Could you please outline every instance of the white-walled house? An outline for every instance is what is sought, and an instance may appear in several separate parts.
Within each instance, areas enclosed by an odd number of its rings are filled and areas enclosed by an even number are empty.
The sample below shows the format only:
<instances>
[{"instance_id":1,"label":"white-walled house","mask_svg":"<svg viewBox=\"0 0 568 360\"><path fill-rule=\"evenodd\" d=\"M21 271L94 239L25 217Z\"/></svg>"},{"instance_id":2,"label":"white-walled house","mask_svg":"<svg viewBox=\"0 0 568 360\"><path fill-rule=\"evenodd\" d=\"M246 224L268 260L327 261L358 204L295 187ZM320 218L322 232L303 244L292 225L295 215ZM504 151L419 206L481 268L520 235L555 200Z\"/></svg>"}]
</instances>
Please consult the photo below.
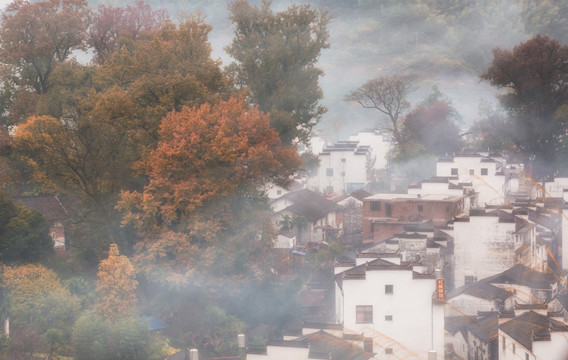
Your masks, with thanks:
<instances>
[{"instance_id":1,"label":"white-walled house","mask_svg":"<svg viewBox=\"0 0 568 360\"><path fill-rule=\"evenodd\" d=\"M373 167L375 170L386 169L388 164L386 157L391 147L391 135L379 130L365 130L349 137L349 141L357 141L361 146L370 146L371 155L373 162Z\"/></svg>"},{"instance_id":2,"label":"white-walled house","mask_svg":"<svg viewBox=\"0 0 568 360\"><path fill-rule=\"evenodd\" d=\"M345 329L373 338L373 349L381 359L429 359L429 352L435 351L438 359L444 359L444 305L436 301L437 290L439 285L443 294L443 279L437 279L434 274L424 274L414 271L412 265L394 263L378 258L364 263L336 274L336 315L338 323L343 323Z\"/></svg>"},{"instance_id":3,"label":"white-walled house","mask_svg":"<svg viewBox=\"0 0 568 360\"><path fill-rule=\"evenodd\" d=\"M310 242L320 242L329 240L329 237L337 233L342 230L343 222L343 208L339 205L308 189L303 189L287 193L279 198L271 201L270 205L273 211L272 220L277 228L281 228L281 222L286 217L293 222L292 226L296 231L296 244L302 246Z\"/></svg>"},{"instance_id":4,"label":"white-walled house","mask_svg":"<svg viewBox=\"0 0 568 360\"><path fill-rule=\"evenodd\" d=\"M454 252L454 280L453 289L499 273L508 269L515 264L514 247L514 236L516 225L513 217L501 211L492 211L477 210L469 216L463 216L455 219L453 224Z\"/></svg>"},{"instance_id":5,"label":"white-walled house","mask_svg":"<svg viewBox=\"0 0 568 360\"><path fill-rule=\"evenodd\" d=\"M369 146L363 146L355 141L340 141L335 144L325 147L318 155L320 162L315 175L310 177L307 184L308 188L314 191L326 194L349 193L365 187L369 180L372 167L372 160Z\"/></svg>"},{"instance_id":6,"label":"white-walled house","mask_svg":"<svg viewBox=\"0 0 568 360\"><path fill-rule=\"evenodd\" d=\"M565 323L551 318L545 315L532 311L528 311L504 323L499 326L499 360L538 360L542 359L551 360L566 360L568 356L568 327Z\"/></svg>"},{"instance_id":7,"label":"white-walled house","mask_svg":"<svg viewBox=\"0 0 568 360\"><path fill-rule=\"evenodd\" d=\"M471 182L473 190L478 193L477 200L477 204L473 202L472 206L499 205L507 203L506 196L511 185L509 183L510 177L504 161L501 157L484 155L477 153L471 154L456 154L451 158L438 160L436 166L436 175L439 177L458 177L458 183Z\"/></svg>"},{"instance_id":8,"label":"white-walled house","mask_svg":"<svg viewBox=\"0 0 568 360\"><path fill-rule=\"evenodd\" d=\"M267 343L266 352L261 354L248 352L245 359L252 360L300 360L319 359L342 360L358 360L381 359L370 352L366 351L361 347L348 340L349 336L341 338L323 330L298 337L292 340L270 341Z\"/></svg>"}]
</instances>

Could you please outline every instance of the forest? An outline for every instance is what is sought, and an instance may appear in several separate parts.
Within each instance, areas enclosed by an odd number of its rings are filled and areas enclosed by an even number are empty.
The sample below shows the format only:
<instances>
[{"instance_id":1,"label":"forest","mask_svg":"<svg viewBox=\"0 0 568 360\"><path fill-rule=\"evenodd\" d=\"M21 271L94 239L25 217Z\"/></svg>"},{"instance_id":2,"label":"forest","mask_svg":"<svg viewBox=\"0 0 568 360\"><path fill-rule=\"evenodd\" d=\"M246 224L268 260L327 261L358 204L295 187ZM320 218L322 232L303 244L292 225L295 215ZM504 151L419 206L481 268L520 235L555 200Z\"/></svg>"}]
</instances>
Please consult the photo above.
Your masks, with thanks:
<instances>
[{"instance_id":1,"label":"forest","mask_svg":"<svg viewBox=\"0 0 568 360\"><path fill-rule=\"evenodd\" d=\"M237 335L263 323L282 329L289 321L301 318L297 295L310 279L327 270L341 250L339 243L320 253L309 254L302 263L273 249L273 237L281 229L270 221L270 207L262 186L268 182L287 187L293 175L307 171L315 159L298 153L316 133L353 131L364 126L391 132L393 146L388 160L394 168L474 147L501 151L524 162L532 161L539 179L566 172L568 99L567 5L564 1L352 0L323 0L297 3L197 1L188 7L181 1L88 4L85 0L14 1L3 9L0 26L0 206L1 318L10 322L10 334L0 336L0 355L7 359L163 359L180 349L194 347L211 357L231 356L237 353ZM16 197L55 194L67 211L65 255L55 253L46 218L15 201ZM476 115L465 117L454 93L445 93L449 79L474 79L491 89L495 103L482 105ZM150 332L145 316L156 316L168 325L161 333ZM226 43L212 43L216 26L232 35ZM295 268L295 277L285 280L277 276L279 269ZM254 337L249 344L262 346L266 338ZM213 56L222 48L228 61ZM475 103L477 94L468 95Z\"/></svg>"}]
</instances>

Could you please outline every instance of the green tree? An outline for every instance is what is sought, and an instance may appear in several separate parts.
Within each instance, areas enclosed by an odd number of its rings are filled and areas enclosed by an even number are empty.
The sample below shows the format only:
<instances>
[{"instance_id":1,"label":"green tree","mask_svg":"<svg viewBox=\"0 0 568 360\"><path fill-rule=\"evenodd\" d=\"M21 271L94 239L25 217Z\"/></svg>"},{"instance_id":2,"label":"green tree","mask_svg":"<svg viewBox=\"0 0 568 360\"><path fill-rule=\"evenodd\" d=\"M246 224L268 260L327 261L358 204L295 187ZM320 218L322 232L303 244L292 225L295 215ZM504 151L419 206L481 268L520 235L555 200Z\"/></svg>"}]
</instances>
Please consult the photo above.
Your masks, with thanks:
<instances>
[{"instance_id":1,"label":"green tree","mask_svg":"<svg viewBox=\"0 0 568 360\"><path fill-rule=\"evenodd\" d=\"M317 81L324 73L315 66L322 50L329 47L327 25L330 18L326 12L313 9L308 5L293 5L283 11L275 13L270 9L270 2L263 1L261 7L255 7L245 0L237 0L229 5L230 19L236 27L232 44L225 49L236 61L228 67L240 86L246 86L250 91L252 100L263 111L271 114L271 125L278 132L284 144L290 144L297 140L305 143L309 139L311 130L318 122L326 109L318 103L323 95Z\"/></svg>"},{"instance_id":2,"label":"green tree","mask_svg":"<svg viewBox=\"0 0 568 360\"><path fill-rule=\"evenodd\" d=\"M11 351L26 353L30 356L37 351L54 352L69 343L71 327L79 311L79 301L63 287L57 275L52 271L42 266L29 264L15 267L3 267L2 272L2 285L4 292L4 301L7 314L10 318L13 332L21 335L13 339ZM46 340L48 344L47 348L43 348L41 338Z\"/></svg>"},{"instance_id":3,"label":"green tree","mask_svg":"<svg viewBox=\"0 0 568 360\"><path fill-rule=\"evenodd\" d=\"M16 206L11 199L8 198L6 194L0 194L0 207L2 210L0 213L0 261L5 264L17 264L33 262L37 262L47 258L54 254L53 245L53 241L49 234L49 225L43 216L38 212L23 206Z\"/></svg>"}]
</instances>

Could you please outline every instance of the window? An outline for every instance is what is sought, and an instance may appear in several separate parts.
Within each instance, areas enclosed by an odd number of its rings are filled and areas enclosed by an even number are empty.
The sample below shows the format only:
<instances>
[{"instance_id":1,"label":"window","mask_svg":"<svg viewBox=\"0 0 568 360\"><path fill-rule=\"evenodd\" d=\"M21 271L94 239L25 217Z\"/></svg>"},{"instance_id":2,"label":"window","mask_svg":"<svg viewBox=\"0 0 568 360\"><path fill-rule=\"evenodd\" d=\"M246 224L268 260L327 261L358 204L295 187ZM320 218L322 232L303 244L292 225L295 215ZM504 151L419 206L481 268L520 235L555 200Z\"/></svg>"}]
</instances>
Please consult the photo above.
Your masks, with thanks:
<instances>
[{"instance_id":1,"label":"window","mask_svg":"<svg viewBox=\"0 0 568 360\"><path fill-rule=\"evenodd\" d=\"M346 159L345 158L341 158L341 162L344 163L346 162Z\"/></svg>"},{"instance_id":2,"label":"window","mask_svg":"<svg viewBox=\"0 0 568 360\"><path fill-rule=\"evenodd\" d=\"M515 354L516 352L516 347L514 343L512 345L512 353Z\"/></svg>"},{"instance_id":3,"label":"window","mask_svg":"<svg viewBox=\"0 0 568 360\"><path fill-rule=\"evenodd\" d=\"M341 171L341 176L344 177L345 177L346 173L343 171L342 173Z\"/></svg>"},{"instance_id":4,"label":"window","mask_svg":"<svg viewBox=\"0 0 568 360\"><path fill-rule=\"evenodd\" d=\"M393 354L393 348L385 348L385 353L386 355L391 354Z\"/></svg>"},{"instance_id":5,"label":"window","mask_svg":"<svg viewBox=\"0 0 568 360\"><path fill-rule=\"evenodd\" d=\"M469 171L469 175L475 175L475 173L474 169L470 169Z\"/></svg>"},{"instance_id":6,"label":"window","mask_svg":"<svg viewBox=\"0 0 568 360\"><path fill-rule=\"evenodd\" d=\"M421 204L419 205L418 206L418 212L423 212L423 205Z\"/></svg>"},{"instance_id":7,"label":"window","mask_svg":"<svg viewBox=\"0 0 568 360\"><path fill-rule=\"evenodd\" d=\"M386 217L392 217L392 205L390 204L386 204Z\"/></svg>"},{"instance_id":8,"label":"window","mask_svg":"<svg viewBox=\"0 0 568 360\"><path fill-rule=\"evenodd\" d=\"M332 177L333 175L333 168L326 168L326 176L328 177Z\"/></svg>"},{"instance_id":9,"label":"window","mask_svg":"<svg viewBox=\"0 0 568 360\"><path fill-rule=\"evenodd\" d=\"M381 211L381 202L377 201L371 201L370 206L371 206L371 210L372 212L376 212Z\"/></svg>"},{"instance_id":10,"label":"window","mask_svg":"<svg viewBox=\"0 0 568 360\"><path fill-rule=\"evenodd\" d=\"M282 191L281 190L277 190L277 195L281 195L282 193Z\"/></svg>"},{"instance_id":11,"label":"window","mask_svg":"<svg viewBox=\"0 0 568 360\"><path fill-rule=\"evenodd\" d=\"M529 360L529 354L527 353L525 353L525 360Z\"/></svg>"},{"instance_id":12,"label":"window","mask_svg":"<svg viewBox=\"0 0 568 360\"><path fill-rule=\"evenodd\" d=\"M505 350L506 348L506 339L507 338L503 337L502 346L502 350Z\"/></svg>"},{"instance_id":13,"label":"window","mask_svg":"<svg viewBox=\"0 0 568 360\"><path fill-rule=\"evenodd\" d=\"M471 284L475 282L475 277L473 276L465 276L465 277L464 281L466 285L469 284Z\"/></svg>"},{"instance_id":14,"label":"window","mask_svg":"<svg viewBox=\"0 0 568 360\"><path fill-rule=\"evenodd\" d=\"M373 319L373 307L369 305L360 305L356 306L356 322L359 323L372 323Z\"/></svg>"},{"instance_id":15,"label":"window","mask_svg":"<svg viewBox=\"0 0 568 360\"><path fill-rule=\"evenodd\" d=\"M451 175L455 176L458 175L458 169L456 168L451 168Z\"/></svg>"},{"instance_id":16,"label":"window","mask_svg":"<svg viewBox=\"0 0 568 360\"><path fill-rule=\"evenodd\" d=\"M332 194L334 191L334 187L332 186L326 186L325 191L325 193L330 194Z\"/></svg>"},{"instance_id":17,"label":"window","mask_svg":"<svg viewBox=\"0 0 568 360\"><path fill-rule=\"evenodd\" d=\"M391 315L385 315L385 321L393 321L393 316Z\"/></svg>"},{"instance_id":18,"label":"window","mask_svg":"<svg viewBox=\"0 0 568 360\"><path fill-rule=\"evenodd\" d=\"M488 169L486 168L481 168L481 175L488 175Z\"/></svg>"},{"instance_id":19,"label":"window","mask_svg":"<svg viewBox=\"0 0 568 360\"><path fill-rule=\"evenodd\" d=\"M393 285L392 285L388 284L390 285L385 285L385 294L393 294Z\"/></svg>"}]
</instances>

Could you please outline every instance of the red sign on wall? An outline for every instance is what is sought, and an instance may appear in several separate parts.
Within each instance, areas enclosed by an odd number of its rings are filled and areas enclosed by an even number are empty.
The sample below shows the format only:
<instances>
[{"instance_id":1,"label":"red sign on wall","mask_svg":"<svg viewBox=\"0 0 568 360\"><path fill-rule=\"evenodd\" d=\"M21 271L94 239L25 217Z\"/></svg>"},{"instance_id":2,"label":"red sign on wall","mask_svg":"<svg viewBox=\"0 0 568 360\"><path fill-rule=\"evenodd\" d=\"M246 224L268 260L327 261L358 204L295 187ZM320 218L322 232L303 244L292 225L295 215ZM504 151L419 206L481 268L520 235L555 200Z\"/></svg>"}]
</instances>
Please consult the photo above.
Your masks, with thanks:
<instances>
[{"instance_id":1,"label":"red sign on wall","mask_svg":"<svg viewBox=\"0 0 568 360\"><path fill-rule=\"evenodd\" d=\"M437 300L442 301L446 300L445 299L445 292L444 279L438 279L436 280L437 284L437 288L436 290L437 296Z\"/></svg>"}]
</instances>

